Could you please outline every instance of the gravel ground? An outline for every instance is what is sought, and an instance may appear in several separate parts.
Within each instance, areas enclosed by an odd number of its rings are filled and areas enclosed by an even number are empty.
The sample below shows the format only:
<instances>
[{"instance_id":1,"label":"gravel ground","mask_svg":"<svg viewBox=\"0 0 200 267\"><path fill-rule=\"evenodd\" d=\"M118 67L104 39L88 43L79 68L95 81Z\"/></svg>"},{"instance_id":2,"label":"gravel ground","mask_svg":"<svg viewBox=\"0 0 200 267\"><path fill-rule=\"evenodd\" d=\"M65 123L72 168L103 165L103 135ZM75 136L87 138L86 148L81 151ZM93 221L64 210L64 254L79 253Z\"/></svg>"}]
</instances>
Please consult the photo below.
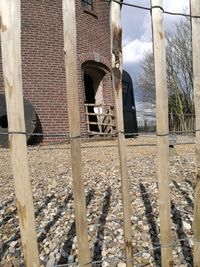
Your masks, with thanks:
<instances>
[{"instance_id":1,"label":"gravel ground","mask_svg":"<svg viewBox=\"0 0 200 267\"><path fill-rule=\"evenodd\" d=\"M68 144L59 144L37 147L28 149L30 172L32 183L40 257L41 265L50 267L60 264L72 264L77 261L77 241L75 231L70 152ZM89 236L92 261L103 261L102 265L95 263L94 266L113 266L124 267L123 259L125 258L123 236L121 191L117 141L95 141L82 144L83 169L86 193L88 222L89 226ZM158 207L158 191L156 179L156 146L136 146L144 143L155 144L155 138L140 138L126 140L127 145L128 164L131 188L132 221L134 266L160 266L160 245ZM173 240L176 246L173 250L174 266L192 266L192 238L193 232L192 227L193 215L193 189L195 178L195 164L194 145L182 145L170 150L170 170L172 199L171 210ZM2 266L23 266L20 247L21 242L19 232L18 219L15 206L13 183L8 150L0 148L0 187L1 191L0 200L0 257ZM182 242L177 240L184 239Z\"/></svg>"}]
</instances>

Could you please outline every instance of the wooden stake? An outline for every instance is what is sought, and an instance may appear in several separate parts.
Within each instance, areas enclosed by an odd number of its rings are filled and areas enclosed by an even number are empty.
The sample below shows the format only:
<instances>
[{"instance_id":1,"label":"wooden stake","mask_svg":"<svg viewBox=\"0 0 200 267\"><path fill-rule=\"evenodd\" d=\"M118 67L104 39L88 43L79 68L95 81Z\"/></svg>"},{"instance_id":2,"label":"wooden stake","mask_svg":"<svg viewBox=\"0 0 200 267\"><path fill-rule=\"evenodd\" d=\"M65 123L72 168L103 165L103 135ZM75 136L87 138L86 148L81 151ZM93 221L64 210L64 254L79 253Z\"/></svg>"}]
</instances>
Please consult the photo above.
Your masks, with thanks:
<instances>
[{"instance_id":1,"label":"wooden stake","mask_svg":"<svg viewBox=\"0 0 200 267\"><path fill-rule=\"evenodd\" d=\"M195 108L196 126L196 130L200 130L200 34L199 36L200 29L200 18L192 18L192 37L193 59L193 74L194 94ZM194 263L194 267L200 267L200 132L198 131L196 133L196 158L197 174L195 194L194 201ZM199 0L191 0L191 6L192 16L200 16L200 4Z\"/></svg>"},{"instance_id":2,"label":"wooden stake","mask_svg":"<svg viewBox=\"0 0 200 267\"><path fill-rule=\"evenodd\" d=\"M76 29L75 6L75 0L63 0L63 12L64 34L64 46L65 58L66 80L67 91L68 109L69 128L71 140L70 142L71 146L72 171L73 175L73 186L74 198L75 210L76 230L78 245L78 250L79 264L83 265L87 267L91 266L90 261L91 261L90 257L88 236L87 227L87 223L86 202L84 188L82 170L81 141L80 140L80 117L78 95L77 72L77 62Z\"/></svg>"},{"instance_id":3,"label":"wooden stake","mask_svg":"<svg viewBox=\"0 0 200 267\"><path fill-rule=\"evenodd\" d=\"M159 203L160 221L160 225L161 245L162 267L173 266L172 257L172 246L171 227L170 210L171 212L170 197L170 191L169 184L170 186L169 175L169 139L168 135L169 131L168 120L168 97L166 77L166 59L165 38L163 21L162 0L152 0L152 19L153 33L154 55L155 71L156 93L156 101L157 123L157 162L157 172L159 188Z\"/></svg>"},{"instance_id":4,"label":"wooden stake","mask_svg":"<svg viewBox=\"0 0 200 267\"><path fill-rule=\"evenodd\" d=\"M111 2L111 13L112 35L112 79L115 98L116 116L116 121L118 133L118 141L120 162L120 166L122 181L122 195L123 205L124 227L124 237L125 247L127 262L127 266L129 267L133 266L132 251L132 244L131 221L131 216L130 193L128 176L127 161L125 144L124 129L123 115L122 102L122 40L121 17L121 8L120 6L121 0L118 0L118 2Z\"/></svg>"},{"instance_id":5,"label":"wooden stake","mask_svg":"<svg viewBox=\"0 0 200 267\"><path fill-rule=\"evenodd\" d=\"M11 159L15 190L17 211L18 211L22 243L24 256L25 266L30 267L39 267L39 260L36 234L33 202L31 186L29 175L29 169L28 165L25 128L24 111L23 103L22 84L21 55L21 29L20 0L0 0L0 25L1 35L2 55L3 71L5 88L7 111L9 132L14 134L9 134L9 144ZM19 132L16 134L13 132Z\"/></svg>"}]
</instances>

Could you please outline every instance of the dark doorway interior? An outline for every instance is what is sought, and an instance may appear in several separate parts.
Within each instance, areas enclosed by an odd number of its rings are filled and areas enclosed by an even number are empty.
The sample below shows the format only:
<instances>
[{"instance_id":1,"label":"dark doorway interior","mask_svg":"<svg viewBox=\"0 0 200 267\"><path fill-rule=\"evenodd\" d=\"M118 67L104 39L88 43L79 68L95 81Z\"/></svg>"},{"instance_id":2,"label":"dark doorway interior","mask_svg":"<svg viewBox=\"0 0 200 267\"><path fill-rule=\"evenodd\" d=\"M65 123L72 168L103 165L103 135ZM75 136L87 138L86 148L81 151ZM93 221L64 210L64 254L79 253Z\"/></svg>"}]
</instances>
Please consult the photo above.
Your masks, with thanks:
<instances>
[{"instance_id":1,"label":"dark doorway interior","mask_svg":"<svg viewBox=\"0 0 200 267\"><path fill-rule=\"evenodd\" d=\"M84 75L84 79L85 89L86 103L95 104L95 96L94 91L92 78L89 75L85 74Z\"/></svg>"},{"instance_id":2,"label":"dark doorway interior","mask_svg":"<svg viewBox=\"0 0 200 267\"><path fill-rule=\"evenodd\" d=\"M93 81L91 77L89 75L85 74L84 73L84 77L85 93L85 103L88 104L95 104L95 94L94 90ZM98 125L96 124L97 125L90 124L89 127L90 131L94 132L98 132L99 130ZM97 117L96 115L89 115L89 122L93 123L97 123ZM94 113L94 106L88 106L88 112L90 113Z\"/></svg>"},{"instance_id":3,"label":"dark doorway interior","mask_svg":"<svg viewBox=\"0 0 200 267\"><path fill-rule=\"evenodd\" d=\"M7 115L4 115L0 117L0 127L6 129L8 128L8 124Z\"/></svg>"}]
</instances>

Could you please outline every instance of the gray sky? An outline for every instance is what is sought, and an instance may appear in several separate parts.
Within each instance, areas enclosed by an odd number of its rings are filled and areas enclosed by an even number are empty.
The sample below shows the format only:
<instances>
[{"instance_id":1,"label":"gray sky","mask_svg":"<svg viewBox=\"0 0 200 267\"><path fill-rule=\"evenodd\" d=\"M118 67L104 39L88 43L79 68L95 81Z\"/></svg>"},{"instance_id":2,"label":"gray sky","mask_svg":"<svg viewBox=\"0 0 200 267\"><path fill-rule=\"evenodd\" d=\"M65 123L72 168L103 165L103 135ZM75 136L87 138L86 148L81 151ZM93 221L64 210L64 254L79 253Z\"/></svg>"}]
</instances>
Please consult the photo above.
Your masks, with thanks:
<instances>
[{"instance_id":1,"label":"gray sky","mask_svg":"<svg viewBox=\"0 0 200 267\"><path fill-rule=\"evenodd\" d=\"M150 13L149 11L138 9L131 7L123 6L122 11L122 18L123 40L123 56L124 68L131 74L133 81L135 85L135 93L137 94L136 82L140 73L140 64L143 59L145 51L152 50L151 20ZM189 0L163 0L164 9L168 11L177 12L189 12ZM171 30L180 17L174 16L164 15L165 30ZM150 7L150 0L124 0L124 2L143 6Z\"/></svg>"}]
</instances>

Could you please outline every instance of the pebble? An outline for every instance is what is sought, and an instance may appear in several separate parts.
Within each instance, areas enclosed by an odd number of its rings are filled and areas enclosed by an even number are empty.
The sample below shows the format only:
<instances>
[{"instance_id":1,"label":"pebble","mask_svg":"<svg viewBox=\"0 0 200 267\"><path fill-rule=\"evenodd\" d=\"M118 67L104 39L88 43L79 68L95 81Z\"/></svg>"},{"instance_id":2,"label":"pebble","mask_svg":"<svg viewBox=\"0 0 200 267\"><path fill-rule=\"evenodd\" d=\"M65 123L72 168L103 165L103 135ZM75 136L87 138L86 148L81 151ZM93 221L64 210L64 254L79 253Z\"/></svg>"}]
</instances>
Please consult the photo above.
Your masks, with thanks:
<instances>
[{"instance_id":1,"label":"pebble","mask_svg":"<svg viewBox=\"0 0 200 267\"><path fill-rule=\"evenodd\" d=\"M126 263L123 262L119 262L117 266L118 267L126 267Z\"/></svg>"},{"instance_id":2,"label":"pebble","mask_svg":"<svg viewBox=\"0 0 200 267\"><path fill-rule=\"evenodd\" d=\"M55 263L55 258L52 254L50 257L50 258L47 263L46 267L53 267Z\"/></svg>"},{"instance_id":3,"label":"pebble","mask_svg":"<svg viewBox=\"0 0 200 267\"><path fill-rule=\"evenodd\" d=\"M71 254L68 258L68 263L73 263L74 262L74 258Z\"/></svg>"},{"instance_id":4,"label":"pebble","mask_svg":"<svg viewBox=\"0 0 200 267\"><path fill-rule=\"evenodd\" d=\"M111 265L107 262L105 260L102 264L102 267L107 267Z\"/></svg>"},{"instance_id":5,"label":"pebble","mask_svg":"<svg viewBox=\"0 0 200 267\"><path fill-rule=\"evenodd\" d=\"M56 266L62 254L65 258L67 263L77 262L77 238L75 234L74 207L72 189L72 173L70 163L70 150L66 149L67 145L61 145L59 149L55 148L51 150L38 147L29 151L30 169L36 215L36 225L38 236L42 237L39 243L40 263L47 267ZM102 266L124 267L127 265L121 261L125 258L123 220L123 213L121 195L121 184L119 166L119 157L117 153L117 147L110 147L104 143L104 149L94 143L98 148L87 148L92 145L88 142L82 152L84 182L87 198L87 211L89 226L88 238L90 245L91 258L98 260L99 258L103 260ZM149 148L149 152L142 148L130 146L128 150L128 162L129 170L132 212L131 216L133 237L133 245L134 261L140 265L155 266L155 254L159 264L160 256L158 252L154 253L152 248L160 245L160 224L158 206L158 189L156 177L156 161L154 148ZM195 177L195 157L193 152L188 155L183 152L182 156L177 153L170 157L170 173L172 181L170 185L174 207L172 214L172 234L174 242L181 238L190 238L184 249L186 260L183 255L183 247L173 248L174 266L189 266L191 259L191 251L193 234L192 230L193 212L191 203L193 203L193 181ZM14 200L11 204L0 210L1 218L9 216L7 222L0 227L0 252L6 242L14 237L19 228ZM0 197L1 208L7 198L6 194L13 197L13 188L11 176L9 169L9 160L6 160L8 152L0 149L1 156L0 167L2 174L3 191ZM10 241L8 248L3 255L3 260L10 260L13 265L15 260L21 262L21 240ZM135 140L130 140L126 142L135 142Z\"/></svg>"},{"instance_id":6,"label":"pebble","mask_svg":"<svg viewBox=\"0 0 200 267\"><path fill-rule=\"evenodd\" d=\"M20 259L16 258L15 257L12 261L12 264L15 266L20 266Z\"/></svg>"},{"instance_id":7,"label":"pebble","mask_svg":"<svg viewBox=\"0 0 200 267\"><path fill-rule=\"evenodd\" d=\"M190 230L191 229L191 225L184 221L183 222L183 226L186 230Z\"/></svg>"},{"instance_id":8,"label":"pebble","mask_svg":"<svg viewBox=\"0 0 200 267\"><path fill-rule=\"evenodd\" d=\"M13 241L10 243L10 247L15 248L18 244L18 242L17 241Z\"/></svg>"},{"instance_id":9,"label":"pebble","mask_svg":"<svg viewBox=\"0 0 200 267\"><path fill-rule=\"evenodd\" d=\"M148 253L143 253L142 256L144 259L149 259L151 255Z\"/></svg>"}]
</instances>

